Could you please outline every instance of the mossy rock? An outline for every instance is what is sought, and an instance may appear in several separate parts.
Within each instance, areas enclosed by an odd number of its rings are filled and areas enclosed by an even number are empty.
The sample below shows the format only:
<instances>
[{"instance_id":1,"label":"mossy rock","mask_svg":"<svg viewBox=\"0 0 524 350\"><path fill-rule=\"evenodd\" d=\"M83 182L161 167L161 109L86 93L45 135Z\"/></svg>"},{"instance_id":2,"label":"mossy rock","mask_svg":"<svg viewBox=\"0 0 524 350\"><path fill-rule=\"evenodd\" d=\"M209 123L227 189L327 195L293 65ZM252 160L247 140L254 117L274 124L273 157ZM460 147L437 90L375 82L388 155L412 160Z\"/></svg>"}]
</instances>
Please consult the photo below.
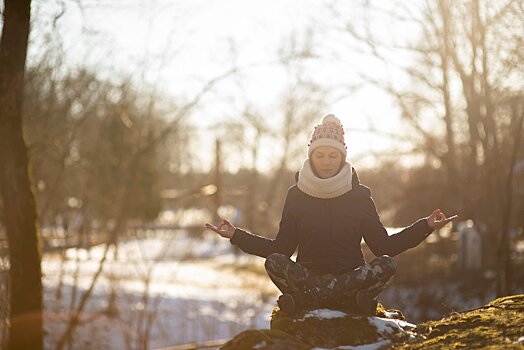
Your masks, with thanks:
<instances>
[{"instance_id":1,"label":"mossy rock","mask_svg":"<svg viewBox=\"0 0 524 350\"><path fill-rule=\"evenodd\" d=\"M402 342L415 335L411 332L416 326L402 320L403 316L398 310L386 310L381 304L377 309L376 315L364 315L327 309L307 310L291 318L276 307L273 311L271 322L271 329L282 331L311 346L330 348L342 345L351 345L355 346L367 344Z\"/></svg>"},{"instance_id":2,"label":"mossy rock","mask_svg":"<svg viewBox=\"0 0 524 350\"><path fill-rule=\"evenodd\" d=\"M223 345L220 349L225 350L244 350L253 349L262 350L266 349L279 350L303 350L310 349L310 346L299 341L299 340L284 332L276 330L248 330L240 333L232 339Z\"/></svg>"},{"instance_id":3,"label":"mossy rock","mask_svg":"<svg viewBox=\"0 0 524 350\"><path fill-rule=\"evenodd\" d=\"M497 299L482 307L461 313L454 313L438 321L425 322L415 327L404 320L402 314L396 310L386 310L380 304L375 316L367 316L322 309L308 311L294 318L288 317L277 308L274 308L271 323L271 330L250 330L241 333L224 345L221 349L230 350L243 349L284 349L288 350L322 348L347 348L343 345L356 346L366 344L373 344L373 349L517 349L524 350L524 295L515 295Z\"/></svg>"},{"instance_id":4,"label":"mossy rock","mask_svg":"<svg viewBox=\"0 0 524 350\"><path fill-rule=\"evenodd\" d=\"M394 349L520 349L524 349L524 305L524 294L498 298L483 307L460 313L454 313L438 321L430 321L418 325L415 331L418 335L415 341L408 344L394 345Z\"/></svg>"}]
</instances>

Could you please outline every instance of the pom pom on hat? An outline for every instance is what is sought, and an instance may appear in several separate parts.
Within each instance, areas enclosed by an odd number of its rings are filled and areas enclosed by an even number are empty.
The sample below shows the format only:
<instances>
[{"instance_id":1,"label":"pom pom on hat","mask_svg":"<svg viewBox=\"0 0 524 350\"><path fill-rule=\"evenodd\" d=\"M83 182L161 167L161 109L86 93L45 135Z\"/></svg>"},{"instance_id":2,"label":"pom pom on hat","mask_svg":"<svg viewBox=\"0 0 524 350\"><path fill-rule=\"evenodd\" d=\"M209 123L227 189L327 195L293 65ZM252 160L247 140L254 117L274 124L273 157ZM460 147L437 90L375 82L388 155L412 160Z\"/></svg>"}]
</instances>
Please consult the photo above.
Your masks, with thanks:
<instances>
[{"instance_id":1,"label":"pom pom on hat","mask_svg":"<svg viewBox=\"0 0 524 350\"><path fill-rule=\"evenodd\" d=\"M334 115L332 114L326 114L322 119L322 125L332 124L336 124L337 126L342 127L340 120Z\"/></svg>"},{"instance_id":2,"label":"pom pom on hat","mask_svg":"<svg viewBox=\"0 0 524 350\"><path fill-rule=\"evenodd\" d=\"M322 122L314 128L309 144L308 156L311 157L312 152L318 147L323 146L329 146L338 149L342 154L345 159L347 155L347 151L344 139L344 129L339 119L334 114L327 114L322 118Z\"/></svg>"}]
</instances>

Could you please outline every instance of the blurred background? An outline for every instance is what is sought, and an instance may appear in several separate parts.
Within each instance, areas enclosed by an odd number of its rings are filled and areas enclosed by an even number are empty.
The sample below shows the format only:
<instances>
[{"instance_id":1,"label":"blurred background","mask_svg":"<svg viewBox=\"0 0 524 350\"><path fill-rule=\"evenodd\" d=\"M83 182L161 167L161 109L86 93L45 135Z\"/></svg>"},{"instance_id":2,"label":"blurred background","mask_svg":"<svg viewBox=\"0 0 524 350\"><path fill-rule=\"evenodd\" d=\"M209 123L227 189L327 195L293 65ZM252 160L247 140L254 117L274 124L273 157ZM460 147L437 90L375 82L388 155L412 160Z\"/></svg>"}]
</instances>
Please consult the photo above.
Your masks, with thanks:
<instances>
[{"instance_id":1,"label":"blurred background","mask_svg":"<svg viewBox=\"0 0 524 350\"><path fill-rule=\"evenodd\" d=\"M401 309L409 322L416 323L479 306L499 296L524 292L524 126L524 2L508 0L347 1L233 0L33 0L24 86L23 124L38 218L44 305L45 348L54 349L150 349L193 343L196 348L219 343L248 328L268 328L271 311L279 294L263 271L263 259L244 254L202 225L224 218L247 230L270 238L276 235L286 193L307 154L307 144L313 127L328 113L335 113L344 125L349 156L363 184L370 187L382 220L390 235L440 207L447 216L458 214L461 218L429 236L425 242L397 257L399 267L395 281L379 299L388 308ZM3 223L8 202L0 200L0 343L6 347L10 304L18 296L9 294L9 249L24 245L23 240L9 241ZM367 259L374 258L363 243Z\"/></svg>"}]
</instances>

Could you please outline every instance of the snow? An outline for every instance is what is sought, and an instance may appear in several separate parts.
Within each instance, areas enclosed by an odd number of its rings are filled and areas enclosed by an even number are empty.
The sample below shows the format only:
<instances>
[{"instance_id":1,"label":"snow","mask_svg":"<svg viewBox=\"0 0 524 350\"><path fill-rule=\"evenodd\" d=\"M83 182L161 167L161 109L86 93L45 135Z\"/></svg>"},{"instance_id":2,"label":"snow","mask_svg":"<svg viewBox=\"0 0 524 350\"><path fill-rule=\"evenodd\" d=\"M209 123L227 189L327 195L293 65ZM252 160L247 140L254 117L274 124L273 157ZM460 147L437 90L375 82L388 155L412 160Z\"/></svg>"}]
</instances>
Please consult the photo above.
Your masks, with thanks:
<instances>
[{"instance_id":1,"label":"snow","mask_svg":"<svg viewBox=\"0 0 524 350\"><path fill-rule=\"evenodd\" d=\"M384 311L384 313L386 316L386 317L391 319L398 318L400 316L398 312L394 312Z\"/></svg>"},{"instance_id":2,"label":"snow","mask_svg":"<svg viewBox=\"0 0 524 350\"><path fill-rule=\"evenodd\" d=\"M262 349L267 345L265 341L260 342L262 343L258 343L252 347L254 348L252 349Z\"/></svg>"},{"instance_id":3,"label":"snow","mask_svg":"<svg viewBox=\"0 0 524 350\"><path fill-rule=\"evenodd\" d=\"M139 346L142 336L149 336L148 348L158 348L181 344L218 339L228 339L244 330L252 328L268 328L271 312L276 303L278 291L266 276L238 269L242 265L263 263L261 258L245 255L236 256L228 240L206 236L197 238L177 233L146 238L125 240L120 243L116 257L110 251L102 273L80 318L82 322L75 332L72 348L98 348L111 349L134 348ZM56 343L63 333L70 314L72 299L75 298L75 305L88 288L103 256L104 246L97 246L88 251L83 249L70 249L65 252L66 260L62 261L60 255L46 254L43 259L46 348L56 348ZM109 300L113 290L115 295L113 312L108 312ZM62 271L62 284L59 289L60 271Z\"/></svg>"},{"instance_id":4,"label":"snow","mask_svg":"<svg viewBox=\"0 0 524 350\"><path fill-rule=\"evenodd\" d=\"M390 319L372 316L373 317L366 317L369 323L374 326L382 337L386 337L391 334L400 332L406 333L410 336L410 340L414 338L413 332L409 331L417 326L405 321L394 319ZM348 316L346 313L339 311L327 309L319 309L315 310L312 310L305 314L304 318L299 320L304 322L305 318L313 317L321 319L343 318ZM374 343L356 346L340 346L333 349L363 350L377 350L391 342L387 339L383 339ZM311 350L327 350L318 347Z\"/></svg>"},{"instance_id":5,"label":"snow","mask_svg":"<svg viewBox=\"0 0 524 350\"><path fill-rule=\"evenodd\" d=\"M373 316L374 317L367 317L369 323L375 326L378 332L383 335L392 333L396 331L404 332L406 328L407 329L412 329L417 327L413 324L402 320L385 318ZM312 317L320 319L325 319L342 318L347 317L346 313L340 311L328 309L319 309L308 311L300 321L304 321L306 318L310 318Z\"/></svg>"},{"instance_id":6,"label":"snow","mask_svg":"<svg viewBox=\"0 0 524 350\"><path fill-rule=\"evenodd\" d=\"M347 314L343 312L329 309L319 309L315 310L311 310L307 312L301 320L303 321L305 318L309 318L313 317L319 319L328 319L339 318L343 318L347 316Z\"/></svg>"},{"instance_id":7,"label":"snow","mask_svg":"<svg viewBox=\"0 0 524 350\"><path fill-rule=\"evenodd\" d=\"M399 331L404 332L404 328L415 328L416 326L408 322L400 320L393 319L389 319L378 317L368 317L369 322L376 327L378 332L383 335L388 334L395 333L393 332Z\"/></svg>"},{"instance_id":8,"label":"snow","mask_svg":"<svg viewBox=\"0 0 524 350\"><path fill-rule=\"evenodd\" d=\"M388 335L395 333L403 333L409 335L409 341L413 341L415 338L415 334L413 331L416 327L415 325L408 322L396 319L390 319L378 317L368 317L369 322L376 327L378 333L384 337L384 338L388 338Z\"/></svg>"},{"instance_id":9,"label":"snow","mask_svg":"<svg viewBox=\"0 0 524 350\"><path fill-rule=\"evenodd\" d=\"M378 333L384 337L390 334L401 332L409 334L411 340L413 333L407 329L411 329L415 328L415 325L405 321L393 319L388 319L374 316L372 317L367 317L368 322L372 325L376 327ZM304 318L310 317L325 318L336 318L347 317L347 314L337 311L326 309L319 309L317 310L313 310L307 313ZM374 343L356 346L340 346L333 349L367 350L377 350L391 342L387 338ZM327 350L322 348L315 348L311 350Z\"/></svg>"},{"instance_id":10,"label":"snow","mask_svg":"<svg viewBox=\"0 0 524 350\"><path fill-rule=\"evenodd\" d=\"M230 242L213 233L194 238L181 232L157 232L153 236L151 232L145 232L143 238L129 239L120 242L117 256L110 251L102 273L84 310L80 316L81 322L75 333L71 348L93 348L116 349L139 347L141 336L148 335L148 348L158 348L217 339L229 339L244 330L254 328L268 328L271 314L279 292L266 276L238 268L255 265L263 269L263 258L242 253L236 255ZM64 331L71 313L71 304L78 305L79 300L91 284L93 276L98 269L104 250L104 245L89 249L67 249L64 261L59 254L45 254L42 262L45 312L46 348L56 348L56 343ZM477 307L494 298L494 291L490 289L477 296L464 294L459 283L443 283L437 281L413 287L398 285L392 286L381 294L380 300L384 305L399 308L411 320L438 318L442 317L438 309L421 309L414 301L428 295L456 309L465 309ZM409 330L415 325L399 320L373 318L373 322L384 332L391 332L403 328L405 333L412 334ZM346 317L343 312L325 309L321 309L308 313L307 317L328 318ZM109 308L111 294L115 295L113 308Z\"/></svg>"}]
</instances>

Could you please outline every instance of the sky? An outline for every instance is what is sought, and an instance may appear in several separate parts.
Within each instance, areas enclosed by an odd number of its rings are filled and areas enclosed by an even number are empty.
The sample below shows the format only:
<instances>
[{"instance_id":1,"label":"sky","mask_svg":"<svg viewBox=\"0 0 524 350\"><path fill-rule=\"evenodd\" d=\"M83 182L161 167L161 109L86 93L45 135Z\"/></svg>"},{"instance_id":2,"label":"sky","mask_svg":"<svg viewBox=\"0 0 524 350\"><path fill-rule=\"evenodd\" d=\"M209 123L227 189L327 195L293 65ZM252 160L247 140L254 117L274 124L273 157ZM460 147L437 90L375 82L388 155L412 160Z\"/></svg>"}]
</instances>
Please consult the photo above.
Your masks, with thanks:
<instances>
[{"instance_id":1,"label":"sky","mask_svg":"<svg viewBox=\"0 0 524 350\"><path fill-rule=\"evenodd\" d=\"M64 42L64 50L72 67L91 63L103 74L110 76L116 72L131 73L137 84L154 85L159 91L179 99L190 99L211 79L224 73L235 64L242 67L240 74L221 81L203 100L189 119L199 130L192 143L199 154L197 163L204 169L211 168L214 156L214 140L216 136L225 140L227 152L228 129L222 128L223 122L240 121L239 113L247 101L265 116L268 124L277 129L282 116L279 101L292 79L288 71L277 63L279 50L289 46L290 38L294 37L297 43L309 46L316 56L301 63L303 77L318 83L331 92L325 102L325 114L333 113L339 117L345 127L349 158L365 167L373 166L375 159L371 152L380 153L405 144L398 110L390 97L377 88L362 84L358 76L359 71L379 77L391 76L397 84L408 84L394 71L386 70L383 64L357 52L363 48L340 29L341 21L329 10L334 1L250 0L86 0L71 2L34 0L33 5L33 17L38 16L38 24L33 27L32 42L37 42L42 28L49 27L57 14L63 13L53 24ZM376 35L386 39L390 36L407 40L416 38L418 34L409 24L390 23L380 16L370 19L370 26ZM265 139L260 150L259 168L264 171L272 170L281 148L272 139ZM356 25L363 24L363 10L351 2L341 2L335 7ZM226 156L227 168L233 171L243 163L250 163L249 154L230 149ZM364 132L371 126L386 134L398 136L393 139ZM396 52L390 60L406 62L411 59ZM292 166L299 167L303 159L293 159ZM359 85L360 89L353 91L348 90L352 85ZM307 153L307 140L304 140L304 157ZM388 2L378 2L384 7Z\"/></svg>"}]
</instances>

